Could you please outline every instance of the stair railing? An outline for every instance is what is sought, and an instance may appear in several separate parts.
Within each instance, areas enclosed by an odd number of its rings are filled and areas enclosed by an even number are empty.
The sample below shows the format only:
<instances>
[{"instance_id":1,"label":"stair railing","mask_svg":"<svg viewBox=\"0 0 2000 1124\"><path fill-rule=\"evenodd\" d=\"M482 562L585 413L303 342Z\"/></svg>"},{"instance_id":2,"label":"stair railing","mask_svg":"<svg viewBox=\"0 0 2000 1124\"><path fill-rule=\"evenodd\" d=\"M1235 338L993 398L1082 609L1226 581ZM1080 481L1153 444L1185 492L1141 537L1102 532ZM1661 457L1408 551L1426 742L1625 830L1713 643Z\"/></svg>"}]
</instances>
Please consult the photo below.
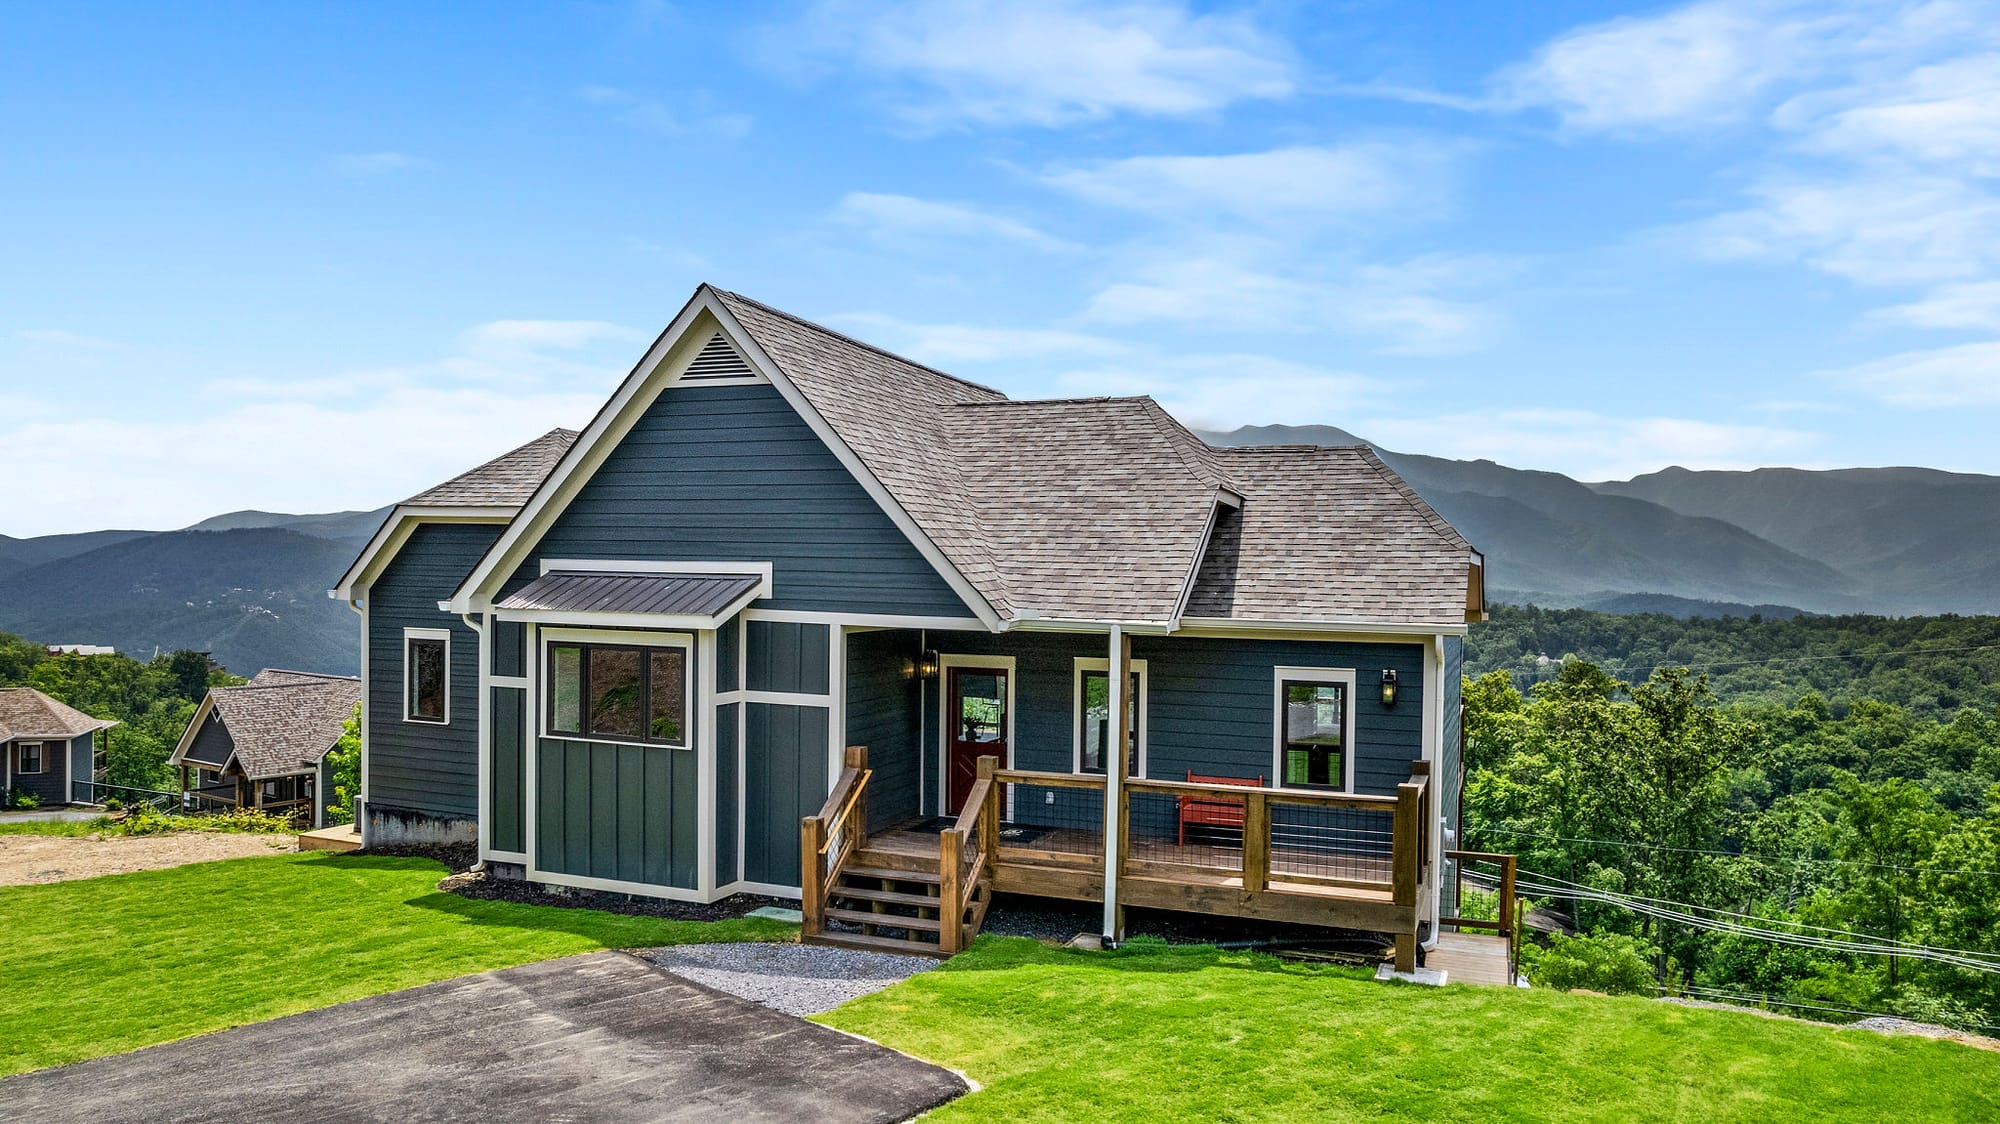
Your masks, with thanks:
<instances>
[{"instance_id":1,"label":"stair railing","mask_svg":"<svg viewBox=\"0 0 2000 1124\"><path fill-rule=\"evenodd\" d=\"M845 749L844 768L818 814L803 818L801 834L801 936L810 937L822 933L831 890L838 882L841 869L867 837L865 793L872 771L867 768L866 746L850 746Z\"/></svg>"},{"instance_id":2,"label":"stair railing","mask_svg":"<svg viewBox=\"0 0 2000 1124\"><path fill-rule=\"evenodd\" d=\"M984 914L984 901L973 901L999 842L999 788L994 776L999 763L995 756L982 756L976 762L977 776L957 821L940 832L939 951L946 956L960 951L971 935L975 935ZM977 911L969 924L966 917L969 908Z\"/></svg>"}]
</instances>

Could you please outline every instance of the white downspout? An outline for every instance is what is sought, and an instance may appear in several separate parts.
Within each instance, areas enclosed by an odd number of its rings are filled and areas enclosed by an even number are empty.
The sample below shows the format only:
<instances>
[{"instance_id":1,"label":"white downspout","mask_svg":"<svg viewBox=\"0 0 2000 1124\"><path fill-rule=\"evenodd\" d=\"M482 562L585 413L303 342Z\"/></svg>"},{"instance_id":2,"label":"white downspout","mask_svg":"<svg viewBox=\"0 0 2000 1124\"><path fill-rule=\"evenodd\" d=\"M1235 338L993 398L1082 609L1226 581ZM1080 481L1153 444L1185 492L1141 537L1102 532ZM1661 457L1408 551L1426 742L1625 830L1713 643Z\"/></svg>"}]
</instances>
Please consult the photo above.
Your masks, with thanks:
<instances>
[{"instance_id":1,"label":"white downspout","mask_svg":"<svg viewBox=\"0 0 2000 1124\"><path fill-rule=\"evenodd\" d=\"M1102 939L1105 948L1115 948L1122 938L1120 930L1117 887L1119 843L1119 810L1125 761L1112 759L1120 742L1114 741L1114 746L1105 747L1106 780L1104 808L1104 901ZM1123 633L1121 624L1114 623L1110 625L1107 682L1107 700L1111 729L1122 729L1125 722L1123 700L1127 685L1120 674Z\"/></svg>"},{"instance_id":2,"label":"white downspout","mask_svg":"<svg viewBox=\"0 0 2000 1124\"><path fill-rule=\"evenodd\" d=\"M489 764L491 759L490 730L483 719L490 692L488 673L491 666L491 654L488 650L486 627L471 613L462 613L461 620L479 638L476 645L478 698L475 714L479 720L476 741L478 749L476 815L478 833L475 853L477 859L470 872L484 872L484 852L487 838L487 807L490 796ZM708 865L708 871L712 875L712 859ZM451 687L447 681L447 693Z\"/></svg>"}]
</instances>

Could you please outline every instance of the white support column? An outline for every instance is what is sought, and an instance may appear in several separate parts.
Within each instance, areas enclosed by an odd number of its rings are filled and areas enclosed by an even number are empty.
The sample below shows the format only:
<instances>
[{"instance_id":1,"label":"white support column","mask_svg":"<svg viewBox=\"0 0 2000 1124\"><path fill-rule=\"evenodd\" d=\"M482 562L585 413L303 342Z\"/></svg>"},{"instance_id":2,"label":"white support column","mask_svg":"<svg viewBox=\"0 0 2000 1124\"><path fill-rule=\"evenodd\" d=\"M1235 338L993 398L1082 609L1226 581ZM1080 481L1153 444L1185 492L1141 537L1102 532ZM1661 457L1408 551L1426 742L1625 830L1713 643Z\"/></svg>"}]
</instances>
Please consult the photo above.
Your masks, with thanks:
<instances>
[{"instance_id":1,"label":"white support column","mask_svg":"<svg viewBox=\"0 0 2000 1124\"><path fill-rule=\"evenodd\" d=\"M1123 939L1121 912L1118 905L1118 867L1120 824L1118 815L1125 763L1107 751L1105 755L1104 842L1104 892L1102 938L1107 948ZM1111 718L1108 727L1113 730L1121 730L1125 727L1123 701L1128 685L1119 673L1124 639L1121 625L1112 623L1109 634L1107 689L1107 708Z\"/></svg>"}]
</instances>

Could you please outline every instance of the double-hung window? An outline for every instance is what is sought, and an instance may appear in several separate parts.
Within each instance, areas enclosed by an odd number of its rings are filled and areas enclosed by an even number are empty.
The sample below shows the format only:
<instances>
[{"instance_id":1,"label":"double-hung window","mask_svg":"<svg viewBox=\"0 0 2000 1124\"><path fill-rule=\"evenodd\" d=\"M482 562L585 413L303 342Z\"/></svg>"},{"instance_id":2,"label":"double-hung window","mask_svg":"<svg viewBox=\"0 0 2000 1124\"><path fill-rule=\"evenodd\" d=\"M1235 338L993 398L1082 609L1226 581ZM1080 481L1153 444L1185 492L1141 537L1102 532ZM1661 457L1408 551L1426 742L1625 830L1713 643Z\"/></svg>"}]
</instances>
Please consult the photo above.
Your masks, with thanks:
<instances>
[{"instance_id":1,"label":"double-hung window","mask_svg":"<svg viewBox=\"0 0 2000 1124\"><path fill-rule=\"evenodd\" d=\"M19 748L17 772L21 774L41 774L44 769L44 744L37 742L21 743Z\"/></svg>"},{"instance_id":2,"label":"double-hung window","mask_svg":"<svg viewBox=\"0 0 2000 1124\"><path fill-rule=\"evenodd\" d=\"M1315 788L1349 791L1353 788L1354 672L1336 669L1277 668L1276 774L1282 787Z\"/></svg>"},{"instance_id":3,"label":"double-hung window","mask_svg":"<svg viewBox=\"0 0 2000 1124\"><path fill-rule=\"evenodd\" d=\"M688 721L692 680L689 648L684 645L638 645L557 641L547 646L546 725L550 735L684 748L690 746Z\"/></svg>"},{"instance_id":4,"label":"double-hung window","mask_svg":"<svg viewBox=\"0 0 2000 1124\"><path fill-rule=\"evenodd\" d=\"M409 628L405 630L405 654L404 677L406 721L446 725L449 721L450 653L450 631L445 629Z\"/></svg>"},{"instance_id":5,"label":"double-hung window","mask_svg":"<svg viewBox=\"0 0 2000 1124\"><path fill-rule=\"evenodd\" d=\"M1077 659L1075 675L1075 720L1076 773L1104 774L1108 760L1116 754L1115 729L1112 723L1110 692L1111 677L1107 660ZM1135 659L1122 703L1128 725L1130 752L1127 762L1127 776L1143 776L1146 723L1146 661Z\"/></svg>"}]
</instances>

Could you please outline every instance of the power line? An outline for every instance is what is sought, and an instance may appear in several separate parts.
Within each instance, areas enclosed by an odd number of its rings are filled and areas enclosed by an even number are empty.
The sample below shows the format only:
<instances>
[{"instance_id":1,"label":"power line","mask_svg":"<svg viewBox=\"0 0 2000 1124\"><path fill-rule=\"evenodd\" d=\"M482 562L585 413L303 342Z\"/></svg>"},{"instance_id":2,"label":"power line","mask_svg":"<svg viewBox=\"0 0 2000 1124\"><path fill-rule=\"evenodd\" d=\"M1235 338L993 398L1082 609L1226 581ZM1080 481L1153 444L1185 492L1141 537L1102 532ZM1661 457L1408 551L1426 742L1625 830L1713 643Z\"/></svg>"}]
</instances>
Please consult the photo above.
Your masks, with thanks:
<instances>
[{"instance_id":1,"label":"power line","mask_svg":"<svg viewBox=\"0 0 2000 1124\"><path fill-rule=\"evenodd\" d=\"M1481 832L1547 841L1607 846L1627 849L1710 855L1722 857L1748 859L1775 864L1804 862L1874 868L1908 873L1963 874L2000 877L2000 871L1953 868L1919 868L1854 860L1830 858L1768 856L1714 849L1667 847L1636 842L1553 836L1496 827L1482 827Z\"/></svg>"}]
</instances>

